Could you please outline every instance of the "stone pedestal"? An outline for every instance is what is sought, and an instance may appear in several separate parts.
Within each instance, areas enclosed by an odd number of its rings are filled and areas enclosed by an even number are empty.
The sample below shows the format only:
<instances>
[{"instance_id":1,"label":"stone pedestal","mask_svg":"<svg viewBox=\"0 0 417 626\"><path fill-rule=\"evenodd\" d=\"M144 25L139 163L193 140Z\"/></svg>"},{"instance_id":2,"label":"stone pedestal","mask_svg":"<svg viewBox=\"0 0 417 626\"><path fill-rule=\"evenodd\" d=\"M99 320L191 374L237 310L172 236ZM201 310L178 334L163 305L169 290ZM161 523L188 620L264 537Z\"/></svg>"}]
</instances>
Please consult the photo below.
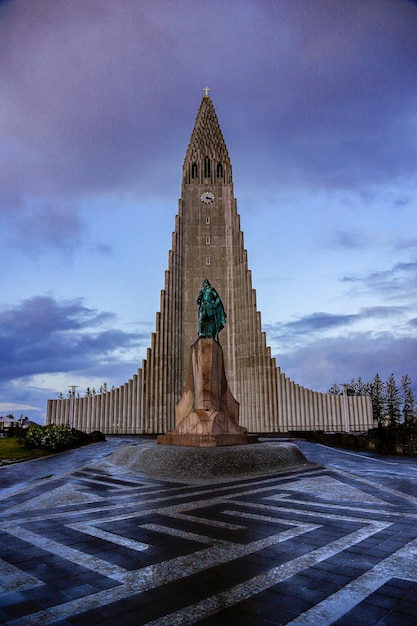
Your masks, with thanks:
<instances>
[{"instance_id":1,"label":"stone pedestal","mask_svg":"<svg viewBox=\"0 0 417 626\"><path fill-rule=\"evenodd\" d=\"M257 436L247 434L247 429L239 425L239 404L232 395L228 386L225 373L222 347L212 338L200 338L193 345L191 349L187 379L183 393L176 407L176 425L175 429L157 437L158 444L209 447L233 445L258 442Z\"/></svg>"}]
</instances>

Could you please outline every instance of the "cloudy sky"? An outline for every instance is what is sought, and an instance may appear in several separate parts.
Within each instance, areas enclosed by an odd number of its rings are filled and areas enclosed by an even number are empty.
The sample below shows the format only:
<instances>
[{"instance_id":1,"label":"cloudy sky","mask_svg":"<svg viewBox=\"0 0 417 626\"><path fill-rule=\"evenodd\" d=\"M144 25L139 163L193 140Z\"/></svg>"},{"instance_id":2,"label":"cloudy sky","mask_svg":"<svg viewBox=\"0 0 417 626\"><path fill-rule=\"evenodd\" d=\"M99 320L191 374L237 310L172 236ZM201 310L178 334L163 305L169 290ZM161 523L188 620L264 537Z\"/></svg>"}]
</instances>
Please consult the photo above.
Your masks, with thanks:
<instances>
[{"instance_id":1,"label":"cloudy sky","mask_svg":"<svg viewBox=\"0 0 417 626\"><path fill-rule=\"evenodd\" d=\"M43 421L47 401L74 384L84 387L123 384L140 366L154 328L180 192L182 163L205 85L209 86L232 162L236 197L264 329L279 366L296 382L320 391L353 378L409 374L417 383L417 211L417 3L404 0L262 0L12 0L0 2L0 226L2 249L0 283L0 415L10 411Z\"/></svg>"}]
</instances>

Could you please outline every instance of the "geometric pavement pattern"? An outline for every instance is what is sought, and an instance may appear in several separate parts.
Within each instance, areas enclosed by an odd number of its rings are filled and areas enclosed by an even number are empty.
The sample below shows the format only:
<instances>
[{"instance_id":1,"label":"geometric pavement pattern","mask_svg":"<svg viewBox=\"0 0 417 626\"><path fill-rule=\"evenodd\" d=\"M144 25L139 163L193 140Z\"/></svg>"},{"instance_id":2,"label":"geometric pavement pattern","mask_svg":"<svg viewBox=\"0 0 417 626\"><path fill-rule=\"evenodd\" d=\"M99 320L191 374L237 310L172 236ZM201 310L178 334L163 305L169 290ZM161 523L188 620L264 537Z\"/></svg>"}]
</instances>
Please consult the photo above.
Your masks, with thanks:
<instances>
[{"instance_id":1,"label":"geometric pavement pattern","mask_svg":"<svg viewBox=\"0 0 417 626\"><path fill-rule=\"evenodd\" d=\"M56 479L49 479L0 501L0 623L23 625L145 624L160 625L200 624L303 625L415 625L417 621L417 498L345 473L315 465L270 476L197 484L154 480L103 461Z\"/></svg>"}]
</instances>

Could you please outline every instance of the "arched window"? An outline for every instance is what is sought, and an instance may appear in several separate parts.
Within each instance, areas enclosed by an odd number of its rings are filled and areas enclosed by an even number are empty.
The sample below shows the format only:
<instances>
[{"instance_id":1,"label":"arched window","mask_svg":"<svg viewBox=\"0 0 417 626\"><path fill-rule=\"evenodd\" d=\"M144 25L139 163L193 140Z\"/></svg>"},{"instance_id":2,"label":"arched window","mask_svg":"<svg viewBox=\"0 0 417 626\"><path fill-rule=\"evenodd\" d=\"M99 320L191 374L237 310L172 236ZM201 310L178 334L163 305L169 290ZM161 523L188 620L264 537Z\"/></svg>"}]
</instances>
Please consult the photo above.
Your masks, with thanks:
<instances>
[{"instance_id":1,"label":"arched window","mask_svg":"<svg viewBox=\"0 0 417 626\"><path fill-rule=\"evenodd\" d=\"M210 178L211 176L211 162L208 156L207 155L204 159L204 177L206 178Z\"/></svg>"},{"instance_id":2,"label":"arched window","mask_svg":"<svg viewBox=\"0 0 417 626\"><path fill-rule=\"evenodd\" d=\"M192 165L191 174L193 179L199 178L198 177L198 168L196 163L193 163Z\"/></svg>"},{"instance_id":3,"label":"arched window","mask_svg":"<svg viewBox=\"0 0 417 626\"><path fill-rule=\"evenodd\" d=\"M221 163L218 163L217 166L217 178L223 178L223 167Z\"/></svg>"}]
</instances>

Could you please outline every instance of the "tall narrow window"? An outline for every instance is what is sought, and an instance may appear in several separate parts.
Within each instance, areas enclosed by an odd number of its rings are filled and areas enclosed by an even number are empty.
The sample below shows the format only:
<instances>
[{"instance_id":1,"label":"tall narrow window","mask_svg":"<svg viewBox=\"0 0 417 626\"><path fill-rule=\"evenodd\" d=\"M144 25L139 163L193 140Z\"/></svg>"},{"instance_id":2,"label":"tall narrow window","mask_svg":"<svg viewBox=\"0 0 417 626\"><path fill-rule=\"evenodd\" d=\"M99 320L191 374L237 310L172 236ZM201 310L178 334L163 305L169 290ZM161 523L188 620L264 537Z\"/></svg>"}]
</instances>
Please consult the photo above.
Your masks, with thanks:
<instances>
[{"instance_id":1,"label":"tall narrow window","mask_svg":"<svg viewBox=\"0 0 417 626\"><path fill-rule=\"evenodd\" d=\"M218 163L217 166L217 178L223 178L223 167L221 163Z\"/></svg>"},{"instance_id":2,"label":"tall narrow window","mask_svg":"<svg viewBox=\"0 0 417 626\"><path fill-rule=\"evenodd\" d=\"M210 265L210 257L206 257L206 265Z\"/></svg>"},{"instance_id":3,"label":"tall narrow window","mask_svg":"<svg viewBox=\"0 0 417 626\"><path fill-rule=\"evenodd\" d=\"M206 244L210 244L210 238L208 235L206 238Z\"/></svg>"},{"instance_id":4,"label":"tall narrow window","mask_svg":"<svg viewBox=\"0 0 417 626\"><path fill-rule=\"evenodd\" d=\"M205 218L206 224L210 224L210 217L208 216L206 216L206 220Z\"/></svg>"},{"instance_id":5,"label":"tall narrow window","mask_svg":"<svg viewBox=\"0 0 417 626\"><path fill-rule=\"evenodd\" d=\"M206 178L210 178L211 176L211 162L208 156L206 156L204 160L204 177Z\"/></svg>"},{"instance_id":6,"label":"tall narrow window","mask_svg":"<svg viewBox=\"0 0 417 626\"><path fill-rule=\"evenodd\" d=\"M196 163L193 163L192 166L192 178L194 179L198 178L198 168Z\"/></svg>"}]
</instances>

